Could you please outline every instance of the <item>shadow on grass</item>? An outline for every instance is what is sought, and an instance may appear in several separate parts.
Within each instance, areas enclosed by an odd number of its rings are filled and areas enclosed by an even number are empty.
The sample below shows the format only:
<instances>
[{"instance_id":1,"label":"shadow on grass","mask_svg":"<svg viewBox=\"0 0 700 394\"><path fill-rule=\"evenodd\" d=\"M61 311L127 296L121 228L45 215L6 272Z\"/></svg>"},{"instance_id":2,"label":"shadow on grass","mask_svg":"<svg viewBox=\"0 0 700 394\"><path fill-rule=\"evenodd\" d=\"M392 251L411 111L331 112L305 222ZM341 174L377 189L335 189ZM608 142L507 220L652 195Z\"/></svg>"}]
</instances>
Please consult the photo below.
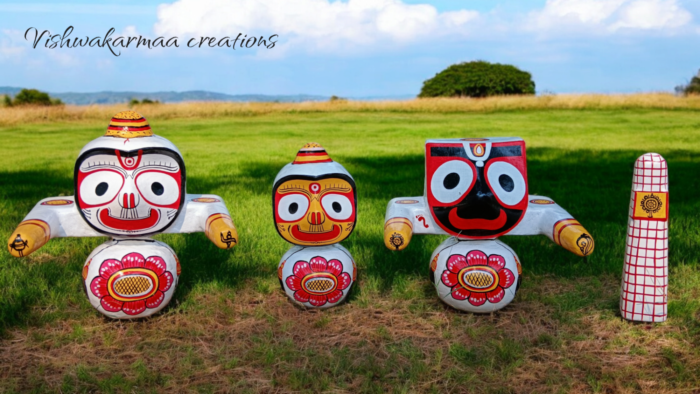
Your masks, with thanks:
<instances>
[{"instance_id":1,"label":"shadow on grass","mask_svg":"<svg viewBox=\"0 0 700 394\"><path fill-rule=\"evenodd\" d=\"M525 278L531 273L570 277L607 274L620 275L622 268L627 216L633 164L642 151L595 151L528 148L528 176L530 193L552 197L584 225L596 239L596 251L585 261L557 246L544 236L522 237L504 237L504 241L515 250L523 264ZM260 214L263 218L254 222L237 221L242 243L230 252L217 249L201 234L166 235L157 237L174 247L183 265L183 273L175 297L175 301L184 302L195 287L206 283L236 290L249 280L268 280L276 276L276 267L282 255L289 247L274 231L270 205L272 181L281 167L274 162L241 162L235 168L224 164L218 166L206 177L189 177L188 191L219 193L227 199L254 198L270 207ZM386 202L395 197L423 195L424 159L421 155L372 157L347 157L340 159L356 180L358 189L358 224L354 233L343 244L353 255L360 269L358 283L370 277L385 291L391 290L397 279L422 278L428 282L428 258L445 236L415 236L406 251L392 253L383 246L382 235ZM54 287L75 287L75 292L80 292L80 268L90 249L102 241L78 242L55 240L43 248L54 258L23 271L17 261L4 252L0 258L0 317L5 328L23 324L33 306L55 302ZM700 257L700 216L700 200L696 197L700 186L700 167L695 153L687 151L662 152L669 163L671 199L670 265L688 264L696 265ZM7 239L14 227L39 199L51 196L72 194L73 180L60 172L0 172L3 218L1 226L3 239ZM69 256L67 263L58 256Z\"/></svg>"}]
</instances>

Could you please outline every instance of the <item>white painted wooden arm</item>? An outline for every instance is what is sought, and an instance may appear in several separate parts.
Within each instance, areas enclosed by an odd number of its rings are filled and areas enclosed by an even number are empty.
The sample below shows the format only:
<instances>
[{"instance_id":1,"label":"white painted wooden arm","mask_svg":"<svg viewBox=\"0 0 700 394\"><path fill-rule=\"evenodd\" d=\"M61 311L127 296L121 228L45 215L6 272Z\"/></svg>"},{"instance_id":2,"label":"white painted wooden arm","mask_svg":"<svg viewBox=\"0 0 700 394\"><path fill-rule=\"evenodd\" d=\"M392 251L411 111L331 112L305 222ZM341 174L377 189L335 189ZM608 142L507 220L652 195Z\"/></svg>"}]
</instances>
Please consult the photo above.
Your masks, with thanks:
<instances>
[{"instance_id":1,"label":"white painted wooden arm","mask_svg":"<svg viewBox=\"0 0 700 394\"><path fill-rule=\"evenodd\" d=\"M384 242L388 249L395 250L404 250L410 242L413 234L446 234L443 230L438 227L434 222L425 201L425 197L404 197L392 199L388 204L385 218L384 235Z\"/></svg>"},{"instance_id":2,"label":"white painted wooden arm","mask_svg":"<svg viewBox=\"0 0 700 394\"><path fill-rule=\"evenodd\" d=\"M586 256L592 253L594 248L594 241L589 232L570 214L550 198L542 196L530 195L528 208L525 215L519 224L511 231L506 235L534 235L541 234L545 235L559 245L572 252L580 256Z\"/></svg>"},{"instance_id":3,"label":"white painted wooden arm","mask_svg":"<svg viewBox=\"0 0 700 394\"><path fill-rule=\"evenodd\" d=\"M73 195L65 197L52 197L40 200L12 233L8 242L8 250L13 256L20 257L29 255L45 244L50 239L60 237L94 237L103 236L88 225L81 216L75 203Z\"/></svg>"},{"instance_id":4,"label":"white painted wooden arm","mask_svg":"<svg viewBox=\"0 0 700 394\"><path fill-rule=\"evenodd\" d=\"M204 232L209 239L219 248L226 249L233 247L238 243L238 238L237 231L222 198L218 196L209 194L187 194L185 202L182 211L175 222L163 232L168 233L183 233Z\"/></svg>"}]
</instances>

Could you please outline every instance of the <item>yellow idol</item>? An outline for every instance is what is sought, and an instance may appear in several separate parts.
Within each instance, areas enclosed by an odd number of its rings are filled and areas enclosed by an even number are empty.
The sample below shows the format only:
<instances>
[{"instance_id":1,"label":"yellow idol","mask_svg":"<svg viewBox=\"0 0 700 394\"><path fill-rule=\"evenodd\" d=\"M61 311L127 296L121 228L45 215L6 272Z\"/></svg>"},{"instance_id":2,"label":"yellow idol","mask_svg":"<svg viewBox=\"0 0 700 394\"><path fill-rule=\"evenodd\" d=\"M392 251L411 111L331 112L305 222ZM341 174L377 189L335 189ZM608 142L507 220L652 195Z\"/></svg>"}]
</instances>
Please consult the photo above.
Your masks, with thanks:
<instances>
[{"instance_id":1,"label":"yellow idol","mask_svg":"<svg viewBox=\"0 0 700 394\"><path fill-rule=\"evenodd\" d=\"M289 178L280 183L273 191L275 224L280 235L286 240L294 244L306 246L315 246L328 245L340 242L348 237L354 228L356 219L356 199L355 186L351 179L333 174L326 178L309 179L304 176Z\"/></svg>"}]
</instances>

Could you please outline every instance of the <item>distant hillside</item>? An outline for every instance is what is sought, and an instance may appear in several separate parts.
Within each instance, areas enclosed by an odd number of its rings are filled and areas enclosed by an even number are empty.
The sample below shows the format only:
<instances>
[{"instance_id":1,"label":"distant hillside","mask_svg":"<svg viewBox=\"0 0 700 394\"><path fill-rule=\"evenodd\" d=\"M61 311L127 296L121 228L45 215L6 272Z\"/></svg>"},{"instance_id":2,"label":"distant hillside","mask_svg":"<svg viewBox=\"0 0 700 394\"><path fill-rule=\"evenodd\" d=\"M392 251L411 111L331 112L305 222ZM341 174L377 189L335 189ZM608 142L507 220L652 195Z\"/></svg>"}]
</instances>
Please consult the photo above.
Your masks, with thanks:
<instances>
[{"instance_id":1,"label":"distant hillside","mask_svg":"<svg viewBox=\"0 0 700 394\"><path fill-rule=\"evenodd\" d=\"M241 102L292 102L315 101L326 101L330 98L326 96L306 95L265 95L257 94L231 95L220 93L204 91L166 92L155 92L151 93L137 92L122 92L102 91L104 92L86 93L55 93L49 92L50 96L61 99L64 103L78 105L101 104L112 104L125 103L132 99L136 99L141 100L145 98L166 103L189 101L218 101ZM6 94L12 96L18 93L22 88L10 87L0 87L0 95Z\"/></svg>"}]
</instances>

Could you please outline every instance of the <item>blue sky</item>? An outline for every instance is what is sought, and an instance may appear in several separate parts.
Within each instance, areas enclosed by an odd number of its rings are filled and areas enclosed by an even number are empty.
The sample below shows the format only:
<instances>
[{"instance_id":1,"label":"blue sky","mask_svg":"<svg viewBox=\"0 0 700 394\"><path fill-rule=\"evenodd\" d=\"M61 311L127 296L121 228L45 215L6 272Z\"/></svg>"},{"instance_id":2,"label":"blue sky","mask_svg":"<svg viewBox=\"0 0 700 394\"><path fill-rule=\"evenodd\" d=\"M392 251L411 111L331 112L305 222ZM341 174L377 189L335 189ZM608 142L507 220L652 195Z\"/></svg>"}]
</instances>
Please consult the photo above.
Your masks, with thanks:
<instances>
[{"instance_id":1,"label":"blue sky","mask_svg":"<svg viewBox=\"0 0 700 394\"><path fill-rule=\"evenodd\" d=\"M419 92L422 82L452 63L479 59L515 65L532 73L539 93L622 92L671 91L674 86L685 82L700 69L700 2L688 0L348 0L218 0L138 1L130 0L94 2L74 0L67 2L0 2L0 86L32 87L52 92L207 90L233 94L313 94L355 97L415 95ZM29 27L61 33L71 24L75 29L72 36L103 36L111 26L117 30L114 36L179 37L180 48L148 50L128 47L116 58L105 48L34 48L22 36ZM279 40L273 49L185 48L188 38L204 36L235 36L240 33L252 36L279 34Z\"/></svg>"}]
</instances>

